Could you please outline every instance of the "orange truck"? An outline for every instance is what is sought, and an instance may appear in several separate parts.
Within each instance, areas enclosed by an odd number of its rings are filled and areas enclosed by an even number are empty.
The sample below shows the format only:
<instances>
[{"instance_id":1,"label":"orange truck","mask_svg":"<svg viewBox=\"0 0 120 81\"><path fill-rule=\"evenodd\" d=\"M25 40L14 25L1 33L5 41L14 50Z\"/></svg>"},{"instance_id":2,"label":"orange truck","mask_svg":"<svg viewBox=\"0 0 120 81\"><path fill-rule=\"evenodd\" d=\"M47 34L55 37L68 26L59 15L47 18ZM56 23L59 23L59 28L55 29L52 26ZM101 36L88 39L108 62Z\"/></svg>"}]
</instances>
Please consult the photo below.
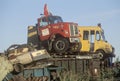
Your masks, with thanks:
<instances>
[{"instance_id":1,"label":"orange truck","mask_svg":"<svg viewBox=\"0 0 120 81\"><path fill-rule=\"evenodd\" d=\"M69 22L63 22L62 18L59 16L55 16L51 14L48 10L47 6L45 3L44 10L44 15L42 17L38 18L38 22L37 22L36 26L28 26L28 44L31 44L35 46L35 48L39 49L43 47L49 51L60 53L71 52L75 52L80 51L81 46L80 42L78 29L78 25L77 23Z\"/></svg>"}]
</instances>

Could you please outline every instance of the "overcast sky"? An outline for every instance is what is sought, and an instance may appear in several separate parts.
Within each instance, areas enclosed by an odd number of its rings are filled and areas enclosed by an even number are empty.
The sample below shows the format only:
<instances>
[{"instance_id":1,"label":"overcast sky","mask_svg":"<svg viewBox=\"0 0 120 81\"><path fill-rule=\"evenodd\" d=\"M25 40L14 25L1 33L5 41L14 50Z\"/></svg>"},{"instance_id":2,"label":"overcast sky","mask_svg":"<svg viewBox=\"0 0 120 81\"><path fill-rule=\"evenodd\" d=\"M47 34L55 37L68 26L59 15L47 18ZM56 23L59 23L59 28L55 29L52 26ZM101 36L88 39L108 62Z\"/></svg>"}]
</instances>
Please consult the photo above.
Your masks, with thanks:
<instances>
[{"instance_id":1,"label":"overcast sky","mask_svg":"<svg viewBox=\"0 0 120 81\"><path fill-rule=\"evenodd\" d=\"M103 30L104 28L106 38L110 44L111 43L115 48L116 52L116 57L120 56L120 15L120 0L0 0L0 52L2 52L8 48L11 44L22 44L27 42L27 29L28 25L35 25L37 22L37 18L39 18L41 13L43 13L43 7L46 2L48 4L48 8L52 13L53 14L61 16L65 22L66 21L75 22L82 26L94 26L98 24L96 23L101 23L102 25Z\"/></svg>"}]
</instances>

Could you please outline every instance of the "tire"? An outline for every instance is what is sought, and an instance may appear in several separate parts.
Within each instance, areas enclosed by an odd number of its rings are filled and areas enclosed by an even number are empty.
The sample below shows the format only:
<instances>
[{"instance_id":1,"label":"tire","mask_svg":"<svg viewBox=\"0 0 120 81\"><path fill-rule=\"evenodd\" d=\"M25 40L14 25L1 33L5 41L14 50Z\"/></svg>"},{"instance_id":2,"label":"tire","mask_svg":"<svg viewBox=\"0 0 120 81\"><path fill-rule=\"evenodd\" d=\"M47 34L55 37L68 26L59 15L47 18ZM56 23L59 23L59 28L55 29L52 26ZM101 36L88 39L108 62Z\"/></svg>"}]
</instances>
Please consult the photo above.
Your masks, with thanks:
<instances>
[{"instance_id":1,"label":"tire","mask_svg":"<svg viewBox=\"0 0 120 81\"><path fill-rule=\"evenodd\" d=\"M101 50L100 50L95 51L99 54L100 59L104 59L105 57L105 52Z\"/></svg>"},{"instance_id":2,"label":"tire","mask_svg":"<svg viewBox=\"0 0 120 81\"><path fill-rule=\"evenodd\" d=\"M79 52L81 50L82 46L81 42L79 43L75 43L77 44L71 47L72 52Z\"/></svg>"},{"instance_id":3,"label":"tire","mask_svg":"<svg viewBox=\"0 0 120 81\"><path fill-rule=\"evenodd\" d=\"M69 47L69 41L68 43L67 39L63 38L57 38L53 43L53 47L55 51L55 52L59 53L63 53L67 51Z\"/></svg>"}]
</instances>

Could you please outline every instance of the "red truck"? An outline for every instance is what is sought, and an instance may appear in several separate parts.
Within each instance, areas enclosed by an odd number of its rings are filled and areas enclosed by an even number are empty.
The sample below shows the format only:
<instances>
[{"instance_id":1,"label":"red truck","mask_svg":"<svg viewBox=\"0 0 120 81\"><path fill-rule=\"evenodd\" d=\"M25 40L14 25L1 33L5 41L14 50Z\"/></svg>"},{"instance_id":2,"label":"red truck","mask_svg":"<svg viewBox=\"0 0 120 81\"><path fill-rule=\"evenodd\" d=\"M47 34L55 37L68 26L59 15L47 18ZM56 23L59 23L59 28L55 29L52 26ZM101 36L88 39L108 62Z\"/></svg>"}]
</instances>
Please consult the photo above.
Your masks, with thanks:
<instances>
[{"instance_id":1,"label":"red truck","mask_svg":"<svg viewBox=\"0 0 120 81\"><path fill-rule=\"evenodd\" d=\"M42 47L46 48L49 51L60 53L71 52L76 52L80 51L81 46L79 36L78 25L77 23L69 22L63 22L62 18L59 16L55 16L50 13L47 8L47 6L45 3L44 10L44 15L42 17L38 18L38 22L37 22L36 26L28 26L28 44L32 44L38 49L40 49Z\"/></svg>"}]
</instances>

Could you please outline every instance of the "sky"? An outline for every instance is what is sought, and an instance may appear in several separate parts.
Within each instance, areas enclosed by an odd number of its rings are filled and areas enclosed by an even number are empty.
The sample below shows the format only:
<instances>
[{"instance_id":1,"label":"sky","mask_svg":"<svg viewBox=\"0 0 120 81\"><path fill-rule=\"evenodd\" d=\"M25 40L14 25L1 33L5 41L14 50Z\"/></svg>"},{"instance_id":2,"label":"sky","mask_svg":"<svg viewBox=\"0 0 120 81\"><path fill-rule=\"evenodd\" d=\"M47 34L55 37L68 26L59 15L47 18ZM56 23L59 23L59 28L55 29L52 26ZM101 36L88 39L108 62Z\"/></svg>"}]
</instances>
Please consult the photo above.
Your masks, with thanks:
<instances>
[{"instance_id":1,"label":"sky","mask_svg":"<svg viewBox=\"0 0 120 81\"><path fill-rule=\"evenodd\" d=\"M30 25L34 25L37 23L37 19L39 18L41 13L43 13L43 9L45 2L48 6L48 8L51 13L55 15L58 15L62 17L64 21L77 23L81 26L95 26L99 23L101 23L105 33L106 38L109 43L114 46L115 50L116 57L120 57L120 16L120 0L0 0L0 52L4 52L10 45L15 44L23 44L27 43L27 27Z\"/></svg>"}]
</instances>

